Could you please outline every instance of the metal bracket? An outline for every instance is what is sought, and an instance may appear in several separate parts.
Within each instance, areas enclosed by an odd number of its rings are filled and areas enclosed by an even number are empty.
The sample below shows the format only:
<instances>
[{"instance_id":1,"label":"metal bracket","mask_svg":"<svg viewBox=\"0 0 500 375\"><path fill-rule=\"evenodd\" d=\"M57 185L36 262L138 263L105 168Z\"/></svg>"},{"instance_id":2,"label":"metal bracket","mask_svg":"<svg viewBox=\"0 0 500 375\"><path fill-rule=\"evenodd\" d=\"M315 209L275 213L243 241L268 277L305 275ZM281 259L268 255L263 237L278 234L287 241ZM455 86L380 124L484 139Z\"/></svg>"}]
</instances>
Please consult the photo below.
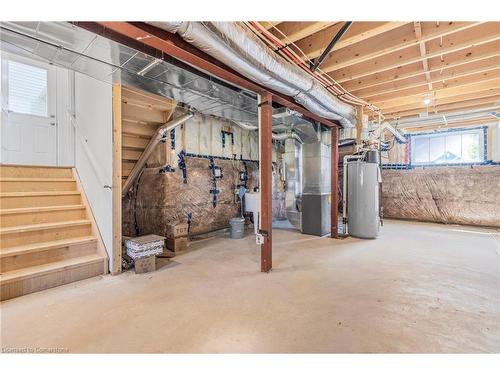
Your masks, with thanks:
<instances>
[{"instance_id":1,"label":"metal bracket","mask_svg":"<svg viewBox=\"0 0 500 375\"><path fill-rule=\"evenodd\" d=\"M267 238L269 237L269 232L266 230L259 229L258 231L258 235L259 234L264 237Z\"/></svg>"},{"instance_id":2,"label":"metal bracket","mask_svg":"<svg viewBox=\"0 0 500 375\"><path fill-rule=\"evenodd\" d=\"M185 160L185 152L183 149L178 155L178 160L179 158L178 165L180 170L182 171L183 181L184 184L187 184L187 170Z\"/></svg>"}]
</instances>

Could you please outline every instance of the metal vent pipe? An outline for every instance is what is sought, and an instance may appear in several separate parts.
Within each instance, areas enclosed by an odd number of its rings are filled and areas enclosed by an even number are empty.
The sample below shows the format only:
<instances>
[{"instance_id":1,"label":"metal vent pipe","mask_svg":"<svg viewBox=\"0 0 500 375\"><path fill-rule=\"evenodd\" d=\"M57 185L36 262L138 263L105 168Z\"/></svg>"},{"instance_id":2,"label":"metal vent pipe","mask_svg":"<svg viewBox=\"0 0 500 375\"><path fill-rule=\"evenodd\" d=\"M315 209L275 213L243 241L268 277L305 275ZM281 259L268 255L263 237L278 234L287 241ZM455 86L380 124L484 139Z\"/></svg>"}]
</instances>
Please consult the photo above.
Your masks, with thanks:
<instances>
[{"instance_id":1,"label":"metal vent pipe","mask_svg":"<svg viewBox=\"0 0 500 375\"><path fill-rule=\"evenodd\" d=\"M295 101L314 113L325 118L339 121L343 127L353 127L356 122L356 115L353 106L340 100L323 87L318 81L268 48L261 40L240 22L148 22L152 25L172 33L177 33L185 40L258 84L286 95L293 97Z\"/></svg>"},{"instance_id":2,"label":"metal vent pipe","mask_svg":"<svg viewBox=\"0 0 500 375\"><path fill-rule=\"evenodd\" d=\"M169 131L182 124L194 116L194 113L188 113L180 117L172 120L166 123L157 129L156 133L153 135L139 159L134 166L122 188L122 195L126 194L138 176L154 149L164 138Z\"/></svg>"}]
</instances>

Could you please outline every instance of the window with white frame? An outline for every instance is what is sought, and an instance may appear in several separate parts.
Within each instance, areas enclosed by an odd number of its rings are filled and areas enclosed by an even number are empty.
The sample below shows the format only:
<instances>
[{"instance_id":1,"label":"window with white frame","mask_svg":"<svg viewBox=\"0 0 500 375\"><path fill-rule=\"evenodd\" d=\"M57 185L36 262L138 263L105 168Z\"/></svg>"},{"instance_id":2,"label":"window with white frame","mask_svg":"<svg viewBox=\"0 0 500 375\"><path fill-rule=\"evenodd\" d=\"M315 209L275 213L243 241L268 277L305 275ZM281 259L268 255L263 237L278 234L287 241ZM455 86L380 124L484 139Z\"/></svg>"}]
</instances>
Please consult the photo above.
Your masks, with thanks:
<instances>
[{"instance_id":1,"label":"window with white frame","mask_svg":"<svg viewBox=\"0 0 500 375\"><path fill-rule=\"evenodd\" d=\"M47 70L42 68L9 60L8 63L8 107L10 111L17 113L32 115L36 116L47 117L48 109L47 95L48 81L48 74Z\"/></svg>"},{"instance_id":2,"label":"window with white frame","mask_svg":"<svg viewBox=\"0 0 500 375\"><path fill-rule=\"evenodd\" d=\"M474 129L454 130L450 131L438 132L430 134L419 134L411 135L411 164L416 165L443 164L476 163L485 161L484 148L484 133L483 128L476 128Z\"/></svg>"}]
</instances>

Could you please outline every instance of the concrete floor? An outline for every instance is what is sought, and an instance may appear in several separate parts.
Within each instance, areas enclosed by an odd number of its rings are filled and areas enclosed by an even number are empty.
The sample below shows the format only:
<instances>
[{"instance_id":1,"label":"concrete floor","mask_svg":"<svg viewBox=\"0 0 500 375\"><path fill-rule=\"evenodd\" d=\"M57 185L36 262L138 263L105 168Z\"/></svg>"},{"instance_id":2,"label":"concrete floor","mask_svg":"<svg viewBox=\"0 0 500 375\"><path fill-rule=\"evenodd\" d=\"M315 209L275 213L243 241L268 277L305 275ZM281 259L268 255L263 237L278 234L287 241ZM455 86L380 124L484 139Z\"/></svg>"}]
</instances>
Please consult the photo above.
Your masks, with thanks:
<instances>
[{"instance_id":1,"label":"concrete floor","mask_svg":"<svg viewBox=\"0 0 500 375\"><path fill-rule=\"evenodd\" d=\"M500 352L500 231L468 227L391 221L387 221L378 240L316 238L284 229L274 231L274 270L268 274L259 273L259 251L251 235L241 240L214 238L193 244L188 251L153 273L138 275L130 271L121 275L95 278L25 296L2 303L2 348L38 347L67 349L71 352L399 352Z\"/></svg>"}]
</instances>

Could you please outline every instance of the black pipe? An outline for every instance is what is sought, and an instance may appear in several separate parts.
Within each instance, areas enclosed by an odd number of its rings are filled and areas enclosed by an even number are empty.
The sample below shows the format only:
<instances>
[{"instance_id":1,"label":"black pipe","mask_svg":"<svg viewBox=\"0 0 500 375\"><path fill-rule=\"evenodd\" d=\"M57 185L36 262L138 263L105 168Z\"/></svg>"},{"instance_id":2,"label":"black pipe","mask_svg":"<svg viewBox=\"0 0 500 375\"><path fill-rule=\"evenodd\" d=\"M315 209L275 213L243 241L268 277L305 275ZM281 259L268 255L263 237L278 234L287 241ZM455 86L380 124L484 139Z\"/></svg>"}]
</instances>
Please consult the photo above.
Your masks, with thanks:
<instances>
[{"instance_id":1,"label":"black pipe","mask_svg":"<svg viewBox=\"0 0 500 375\"><path fill-rule=\"evenodd\" d=\"M340 39L347 31L351 25L353 21L348 21L344 23L344 24L341 28L333 38L321 55L314 63L311 67L311 71L313 72L318 68Z\"/></svg>"}]
</instances>

